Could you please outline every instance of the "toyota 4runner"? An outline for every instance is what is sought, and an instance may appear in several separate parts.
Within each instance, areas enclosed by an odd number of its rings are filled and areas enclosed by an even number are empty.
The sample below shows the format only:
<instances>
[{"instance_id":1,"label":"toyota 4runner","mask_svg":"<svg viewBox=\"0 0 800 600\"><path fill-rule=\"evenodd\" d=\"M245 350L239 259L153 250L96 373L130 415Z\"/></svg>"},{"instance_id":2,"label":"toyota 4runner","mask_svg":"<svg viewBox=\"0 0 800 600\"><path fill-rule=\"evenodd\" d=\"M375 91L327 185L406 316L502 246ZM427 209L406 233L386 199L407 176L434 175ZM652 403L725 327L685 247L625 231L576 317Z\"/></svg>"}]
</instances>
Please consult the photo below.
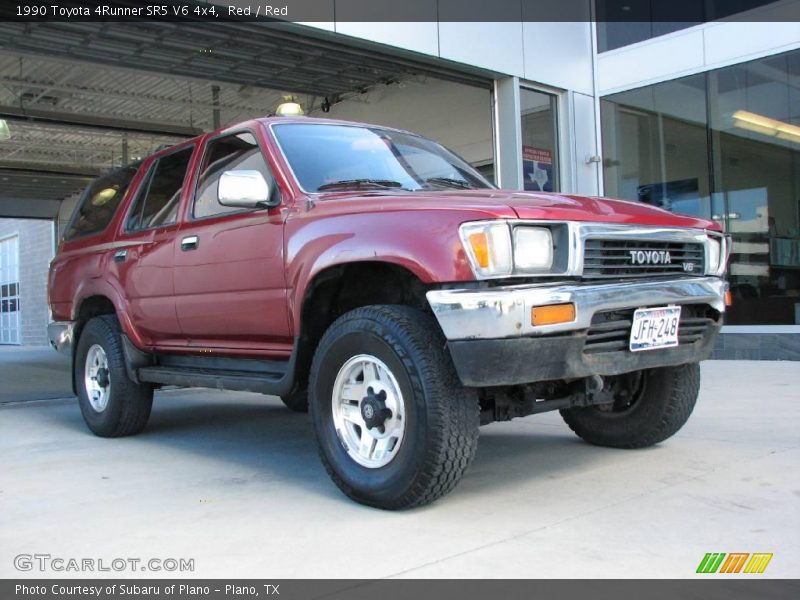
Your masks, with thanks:
<instances>
[{"instance_id":1,"label":"toyota 4runner","mask_svg":"<svg viewBox=\"0 0 800 600\"><path fill-rule=\"evenodd\" d=\"M82 195L49 273L49 300L54 320L48 330L53 347L71 355L73 384L87 426L100 437L135 435L146 427L155 389L169 385L250 391L279 396L292 411L310 411L321 459L334 482L356 502L395 510L429 503L453 489L474 457L480 424L558 409L571 430L590 443L620 448L648 447L673 435L689 418L699 391L699 361L708 357L719 329L727 298L723 277L729 244L715 223L621 200L499 190L455 154L418 135L383 127L317 119L277 117L250 121L181 143L95 180Z\"/></svg>"}]
</instances>

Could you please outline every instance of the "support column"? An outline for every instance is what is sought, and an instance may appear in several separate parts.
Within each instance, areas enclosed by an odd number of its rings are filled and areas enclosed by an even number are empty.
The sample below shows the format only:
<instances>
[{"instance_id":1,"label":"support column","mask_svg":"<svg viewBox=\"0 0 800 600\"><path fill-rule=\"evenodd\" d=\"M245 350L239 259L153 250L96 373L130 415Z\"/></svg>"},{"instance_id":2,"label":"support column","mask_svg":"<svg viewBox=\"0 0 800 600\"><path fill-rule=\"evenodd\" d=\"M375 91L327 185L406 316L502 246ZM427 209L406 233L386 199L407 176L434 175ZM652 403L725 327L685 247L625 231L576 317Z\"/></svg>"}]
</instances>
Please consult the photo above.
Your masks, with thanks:
<instances>
[{"instance_id":1,"label":"support column","mask_svg":"<svg viewBox=\"0 0 800 600\"><path fill-rule=\"evenodd\" d=\"M129 144L128 137L127 133L123 133L122 136L121 162L121 166L126 167L129 163Z\"/></svg>"},{"instance_id":2,"label":"support column","mask_svg":"<svg viewBox=\"0 0 800 600\"><path fill-rule=\"evenodd\" d=\"M212 113L212 125L214 130L219 129L221 124L220 121L220 111L219 107L220 101L220 87L217 85L212 85L211 89L212 93L212 104L214 107Z\"/></svg>"},{"instance_id":3,"label":"support column","mask_svg":"<svg viewBox=\"0 0 800 600\"><path fill-rule=\"evenodd\" d=\"M493 99L494 103L495 169L496 179L499 186L506 189L521 190L523 185L521 113L519 78L515 77L507 77L502 79L495 80Z\"/></svg>"}]
</instances>

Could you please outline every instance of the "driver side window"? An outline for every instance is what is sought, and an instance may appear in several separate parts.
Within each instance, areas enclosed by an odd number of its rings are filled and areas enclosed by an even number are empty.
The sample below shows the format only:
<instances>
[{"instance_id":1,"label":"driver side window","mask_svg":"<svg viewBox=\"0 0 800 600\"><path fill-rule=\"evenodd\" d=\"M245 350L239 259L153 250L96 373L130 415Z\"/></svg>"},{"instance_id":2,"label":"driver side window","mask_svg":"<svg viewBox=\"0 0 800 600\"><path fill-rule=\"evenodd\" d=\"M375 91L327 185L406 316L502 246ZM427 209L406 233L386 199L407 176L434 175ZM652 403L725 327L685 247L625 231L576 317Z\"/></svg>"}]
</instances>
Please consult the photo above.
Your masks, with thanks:
<instances>
[{"instance_id":1,"label":"driver side window","mask_svg":"<svg viewBox=\"0 0 800 600\"><path fill-rule=\"evenodd\" d=\"M243 208L221 205L218 200L218 186L221 175L226 171L245 170L255 170L260 172L268 182L274 180L261 150L254 135L248 132L241 132L212 140L207 146L196 190L192 218L199 219L232 212L241 212ZM273 193L277 193L277 187L272 185Z\"/></svg>"},{"instance_id":2,"label":"driver side window","mask_svg":"<svg viewBox=\"0 0 800 600\"><path fill-rule=\"evenodd\" d=\"M177 218L177 214L184 182L194 147L188 147L160 157L150 170L143 183L127 221L126 230L131 231L143 230L175 224Z\"/></svg>"}]
</instances>

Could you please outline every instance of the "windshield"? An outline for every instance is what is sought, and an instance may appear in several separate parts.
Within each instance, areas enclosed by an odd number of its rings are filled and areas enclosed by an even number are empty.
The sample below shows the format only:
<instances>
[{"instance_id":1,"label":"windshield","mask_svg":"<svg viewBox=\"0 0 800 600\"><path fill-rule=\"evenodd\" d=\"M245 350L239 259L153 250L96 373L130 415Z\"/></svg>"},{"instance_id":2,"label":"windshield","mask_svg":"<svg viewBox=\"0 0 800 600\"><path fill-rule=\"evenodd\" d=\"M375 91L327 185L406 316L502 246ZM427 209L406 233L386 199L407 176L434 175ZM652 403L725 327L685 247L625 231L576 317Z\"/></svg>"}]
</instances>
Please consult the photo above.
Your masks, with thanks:
<instances>
[{"instance_id":1,"label":"windshield","mask_svg":"<svg viewBox=\"0 0 800 600\"><path fill-rule=\"evenodd\" d=\"M493 187L466 162L436 143L415 135L379 128L319 123L288 123L273 126L274 134L303 190L307 192L319 192L352 189L396 189L400 190L483 189Z\"/></svg>"}]
</instances>

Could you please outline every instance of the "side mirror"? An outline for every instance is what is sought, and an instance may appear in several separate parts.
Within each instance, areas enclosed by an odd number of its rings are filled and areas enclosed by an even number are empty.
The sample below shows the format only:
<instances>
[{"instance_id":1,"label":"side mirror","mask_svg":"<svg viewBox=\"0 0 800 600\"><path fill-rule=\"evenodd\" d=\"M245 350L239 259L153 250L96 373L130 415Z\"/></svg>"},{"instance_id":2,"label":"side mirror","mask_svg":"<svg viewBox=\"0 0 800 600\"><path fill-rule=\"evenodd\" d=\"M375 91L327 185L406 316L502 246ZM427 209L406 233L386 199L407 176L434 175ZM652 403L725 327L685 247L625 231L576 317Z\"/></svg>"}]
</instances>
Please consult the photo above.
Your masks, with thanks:
<instances>
[{"instance_id":1,"label":"side mirror","mask_svg":"<svg viewBox=\"0 0 800 600\"><path fill-rule=\"evenodd\" d=\"M272 189L270 184L258 170L233 170L224 172L219 179L218 188L218 200L220 204L233 207L252 208L278 206L280 198L273 198Z\"/></svg>"}]
</instances>

